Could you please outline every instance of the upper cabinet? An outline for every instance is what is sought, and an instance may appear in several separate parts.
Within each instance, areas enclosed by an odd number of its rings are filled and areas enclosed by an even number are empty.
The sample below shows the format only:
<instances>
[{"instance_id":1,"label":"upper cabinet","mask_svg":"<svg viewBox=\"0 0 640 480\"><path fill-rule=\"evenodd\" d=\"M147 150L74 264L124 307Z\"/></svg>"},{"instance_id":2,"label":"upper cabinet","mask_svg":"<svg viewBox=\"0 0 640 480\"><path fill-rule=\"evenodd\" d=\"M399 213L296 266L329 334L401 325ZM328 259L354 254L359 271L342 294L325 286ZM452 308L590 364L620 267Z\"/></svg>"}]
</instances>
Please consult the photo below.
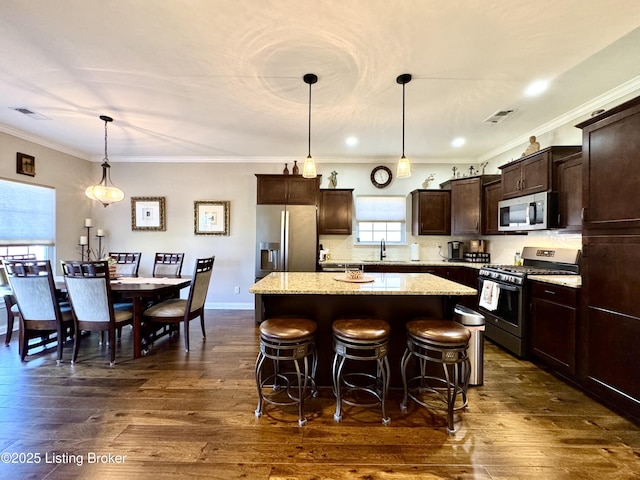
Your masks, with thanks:
<instances>
[{"instance_id":1,"label":"upper cabinet","mask_svg":"<svg viewBox=\"0 0 640 480\"><path fill-rule=\"evenodd\" d=\"M412 235L449 235L451 232L451 206L450 202L451 192L448 190L415 190L411 192L412 198Z\"/></svg>"},{"instance_id":2,"label":"upper cabinet","mask_svg":"<svg viewBox=\"0 0 640 480\"><path fill-rule=\"evenodd\" d=\"M559 227L564 230L569 231L581 231L582 227L582 153L578 153L564 158L556 163L555 172L557 189L559 196L558 202L559 208Z\"/></svg>"},{"instance_id":3,"label":"upper cabinet","mask_svg":"<svg viewBox=\"0 0 640 480\"><path fill-rule=\"evenodd\" d=\"M443 188L451 188L451 234L456 235L480 235L486 233L486 221L484 209L484 185L488 183L500 179L500 175L482 175L473 177L450 180L440 185Z\"/></svg>"},{"instance_id":4,"label":"upper cabinet","mask_svg":"<svg viewBox=\"0 0 640 480\"><path fill-rule=\"evenodd\" d=\"M319 194L320 176L311 179L305 178L300 175L264 174L256 174L257 180L257 204L285 204L308 205L317 205Z\"/></svg>"},{"instance_id":5,"label":"upper cabinet","mask_svg":"<svg viewBox=\"0 0 640 480\"><path fill-rule=\"evenodd\" d=\"M552 190L552 166L554 161L581 151L581 146L555 146L549 147L505 165L499 167L502 171L502 178L503 198L505 199L517 197L530 194Z\"/></svg>"},{"instance_id":6,"label":"upper cabinet","mask_svg":"<svg viewBox=\"0 0 640 480\"><path fill-rule=\"evenodd\" d=\"M319 221L319 234L352 235L353 189L320 189L320 196Z\"/></svg>"},{"instance_id":7,"label":"upper cabinet","mask_svg":"<svg viewBox=\"0 0 640 480\"><path fill-rule=\"evenodd\" d=\"M484 234L490 235L503 233L498 230L498 203L503 197L502 184L501 179L484 184L484 199L483 204L485 224L485 229Z\"/></svg>"}]
</instances>

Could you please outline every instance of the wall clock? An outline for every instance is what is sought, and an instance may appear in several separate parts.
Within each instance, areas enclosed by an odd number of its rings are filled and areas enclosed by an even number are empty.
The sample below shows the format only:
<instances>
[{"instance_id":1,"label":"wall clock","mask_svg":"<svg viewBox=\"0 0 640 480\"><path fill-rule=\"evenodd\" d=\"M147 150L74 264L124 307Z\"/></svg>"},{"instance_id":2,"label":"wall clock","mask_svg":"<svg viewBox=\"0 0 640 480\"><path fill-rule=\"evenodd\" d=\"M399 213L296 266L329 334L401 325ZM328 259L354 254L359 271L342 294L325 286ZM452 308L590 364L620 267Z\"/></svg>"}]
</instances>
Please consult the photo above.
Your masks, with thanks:
<instances>
[{"instance_id":1,"label":"wall clock","mask_svg":"<svg viewBox=\"0 0 640 480\"><path fill-rule=\"evenodd\" d=\"M392 179L392 172L388 167L384 166L377 166L372 170L370 178L373 185L378 188L385 188L391 183Z\"/></svg>"}]
</instances>

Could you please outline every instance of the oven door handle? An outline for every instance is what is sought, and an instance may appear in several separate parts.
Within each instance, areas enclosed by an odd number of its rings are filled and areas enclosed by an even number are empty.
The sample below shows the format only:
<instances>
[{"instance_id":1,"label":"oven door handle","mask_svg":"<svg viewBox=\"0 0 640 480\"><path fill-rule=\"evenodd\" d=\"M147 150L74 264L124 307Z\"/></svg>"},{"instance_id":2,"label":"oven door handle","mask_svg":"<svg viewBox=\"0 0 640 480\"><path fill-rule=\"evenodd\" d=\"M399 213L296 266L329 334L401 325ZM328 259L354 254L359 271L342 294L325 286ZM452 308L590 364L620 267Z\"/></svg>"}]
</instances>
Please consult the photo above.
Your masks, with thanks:
<instances>
[{"instance_id":1,"label":"oven door handle","mask_svg":"<svg viewBox=\"0 0 640 480\"><path fill-rule=\"evenodd\" d=\"M519 291L521 287L514 286L508 285L502 283L498 283L500 289L503 289L508 291L517 292Z\"/></svg>"}]
</instances>

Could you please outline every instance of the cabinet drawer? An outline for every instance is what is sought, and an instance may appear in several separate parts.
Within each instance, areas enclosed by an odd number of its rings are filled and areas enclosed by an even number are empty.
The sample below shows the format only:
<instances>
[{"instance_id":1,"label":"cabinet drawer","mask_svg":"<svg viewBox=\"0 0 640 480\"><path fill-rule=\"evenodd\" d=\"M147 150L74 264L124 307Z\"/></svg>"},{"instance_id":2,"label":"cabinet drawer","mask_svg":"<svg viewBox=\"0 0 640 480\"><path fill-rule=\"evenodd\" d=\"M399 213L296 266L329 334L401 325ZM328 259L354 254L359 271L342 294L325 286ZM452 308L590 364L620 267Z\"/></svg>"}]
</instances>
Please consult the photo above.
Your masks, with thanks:
<instances>
[{"instance_id":1,"label":"cabinet drawer","mask_svg":"<svg viewBox=\"0 0 640 480\"><path fill-rule=\"evenodd\" d=\"M568 307L577 308L577 289L550 284L542 282L532 281L532 297L542 299L553 302L562 304Z\"/></svg>"}]
</instances>

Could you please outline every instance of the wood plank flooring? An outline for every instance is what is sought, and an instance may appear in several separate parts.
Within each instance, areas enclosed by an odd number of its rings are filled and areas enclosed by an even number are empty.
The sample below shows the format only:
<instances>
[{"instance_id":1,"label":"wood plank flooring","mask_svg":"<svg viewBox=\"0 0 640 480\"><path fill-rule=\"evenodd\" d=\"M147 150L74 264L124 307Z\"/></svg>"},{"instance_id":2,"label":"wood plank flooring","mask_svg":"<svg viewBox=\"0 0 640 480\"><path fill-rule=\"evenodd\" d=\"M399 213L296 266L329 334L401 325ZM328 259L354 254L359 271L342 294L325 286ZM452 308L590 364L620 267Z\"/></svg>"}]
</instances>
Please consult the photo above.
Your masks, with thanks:
<instances>
[{"instance_id":1,"label":"wood plank flooring","mask_svg":"<svg viewBox=\"0 0 640 480\"><path fill-rule=\"evenodd\" d=\"M389 406L391 425L383 427L378 412L348 409L341 424L333 421L334 400L330 389L323 389L319 397L308 402L309 422L299 429L295 409L282 411L268 405L262 419L254 416L257 398L253 369L258 347L258 335L251 311L207 311L207 339L203 343L197 322L191 325L191 352L185 355L181 336L159 340L147 356L133 361L130 329L125 331L117 349L116 367L108 367L108 349L98 344L99 334L87 337L76 365L70 365L71 345L65 347L65 363L56 367L54 351L31 356L24 364L19 361L16 338L9 347L0 346L0 479L144 479L157 480L179 478L293 480L338 479L388 480L407 479L640 479L640 428L529 362L519 360L486 341L484 386L469 388L470 410L457 416L456 436L447 436L444 418L412 405L406 415L399 410L399 391L393 391ZM7 463L7 454L14 454L14 460L34 463Z\"/></svg>"}]
</instances>

